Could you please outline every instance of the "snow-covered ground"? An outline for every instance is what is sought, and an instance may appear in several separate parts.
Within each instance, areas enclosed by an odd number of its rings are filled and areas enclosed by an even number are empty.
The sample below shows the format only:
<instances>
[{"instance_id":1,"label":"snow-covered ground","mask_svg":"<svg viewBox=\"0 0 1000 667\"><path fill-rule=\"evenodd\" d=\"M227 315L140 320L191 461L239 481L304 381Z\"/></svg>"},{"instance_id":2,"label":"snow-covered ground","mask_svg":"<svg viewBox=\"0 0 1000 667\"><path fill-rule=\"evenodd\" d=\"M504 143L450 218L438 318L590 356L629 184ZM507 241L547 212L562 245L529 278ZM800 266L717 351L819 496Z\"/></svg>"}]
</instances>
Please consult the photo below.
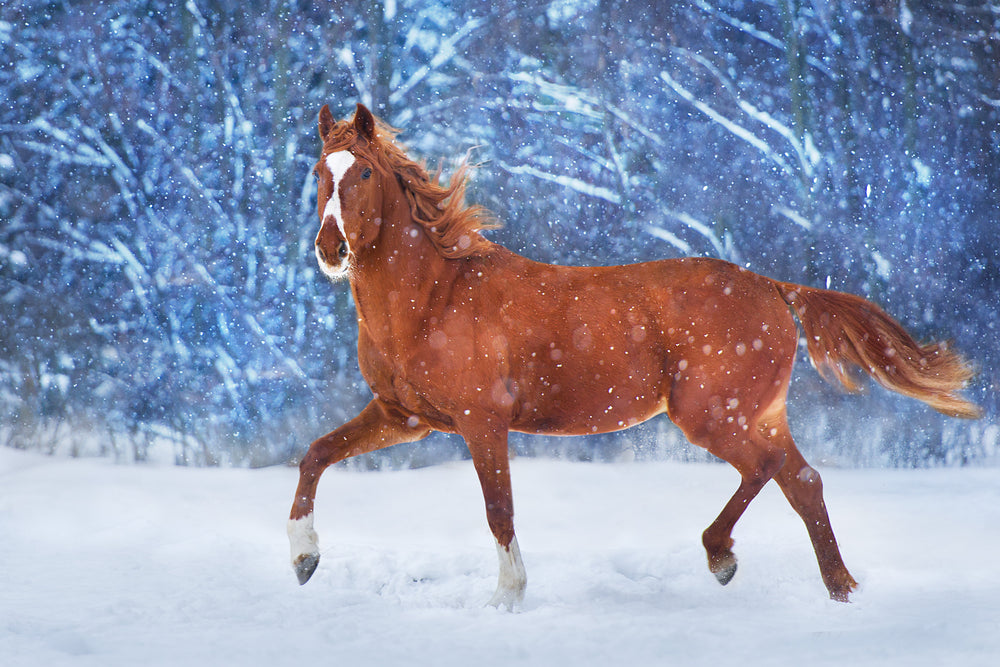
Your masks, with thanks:
<instances>
[{"instance_id":1,"label":"snow-covered ground","mask_svg":"<svg viewBox=\"0 0 1000 667\"><path fill-rule=\"evenodd\" d=\"M110 665L668 665L995 665L1000 654L1000 579L993 561L1000 553L1000 469L886 470L823 470L830 512L848 565L863 587L851 605L828 601L803 526L771 484L753 504L734 533L741 568L729 587L720 587L706 569L699 536L737 486L736 473L723 465L662 463L596 464L520 459L513 462L517 528L530 583L523 609L513 614L482 607L494 590L497 562L470 462L411 471L372 473L329 470L320 487L316 518L324 557L313 580L299 588L289 565L284 523L296 480L296 470L184 469L165 466L117 466L107 461L51 458L0 448L0 664L7 666Z\"/></svg>"}]
</instances>

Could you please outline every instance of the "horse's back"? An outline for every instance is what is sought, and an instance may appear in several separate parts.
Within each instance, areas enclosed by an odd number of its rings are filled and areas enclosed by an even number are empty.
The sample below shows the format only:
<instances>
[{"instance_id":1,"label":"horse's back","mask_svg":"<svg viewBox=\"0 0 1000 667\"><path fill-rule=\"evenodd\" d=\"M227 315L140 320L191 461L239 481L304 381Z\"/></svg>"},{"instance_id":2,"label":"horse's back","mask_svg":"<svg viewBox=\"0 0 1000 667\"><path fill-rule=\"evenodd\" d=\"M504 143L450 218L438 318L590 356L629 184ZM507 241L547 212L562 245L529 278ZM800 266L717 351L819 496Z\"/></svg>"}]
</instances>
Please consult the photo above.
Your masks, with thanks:
<instances>
[{"instance_id":1,"label":"horse's back","mask_svg":"<svg viewBox=\"0 0 1000 667\"><path fill-rule=\"evenodd\" d=\"M577 311L582 322L597 323L616 331L627 332L632 339L666 348L681 349L691 344L701 351L711 346L717 354L723 347L769 349L795 335L795 323L774 281L729 262L710 258L663 259L639 264L589 268L579 267L551 267L547 286L563 290L562 298L555 300L560 316Z\"/></svg>"},{"instance_id":2,"label":"horse's back","mask_svg":"<svg viewBox=\"0 0 1000 667\"><path fill-rule=\"evenodd\" d=\"M570 433L600 432L625 428L669 409L678 389L707 409L708 402L743 398L749 402L770 402L789 374L795 346L795 323L771 280L724 261L697 258L604 267L564 267L531 263L520 267L517 280L505 282L506 305L501 309L510 344L511 374L519 396L518 430Z\"/></svg>"}]
</instances>

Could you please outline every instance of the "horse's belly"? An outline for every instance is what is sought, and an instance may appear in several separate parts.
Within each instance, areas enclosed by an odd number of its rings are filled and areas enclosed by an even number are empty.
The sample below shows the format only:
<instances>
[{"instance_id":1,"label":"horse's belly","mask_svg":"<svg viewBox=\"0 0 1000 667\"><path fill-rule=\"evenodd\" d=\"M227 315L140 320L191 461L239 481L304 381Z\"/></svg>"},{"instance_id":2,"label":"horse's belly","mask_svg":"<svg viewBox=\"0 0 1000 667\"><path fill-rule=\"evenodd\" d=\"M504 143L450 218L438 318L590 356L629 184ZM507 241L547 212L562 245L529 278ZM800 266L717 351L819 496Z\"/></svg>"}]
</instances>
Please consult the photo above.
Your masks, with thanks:
<instances>
[{"instance_id":1,"label":"horse's belly","mask_svg":"<svg viewBox=\"0 0 1000 667\"><path fill-rule=\"evenodd\" d=\"M522 432L555 435L581 435L613 432L631 427L666 411L666 398L660 395L655 386L619 385L606 383L596 387L591 383L582 383L578 381L564 386L554 383L544 387L542 391L524 392L519 396L518 407L512 426L513 430Z\"/></svg>"}]
</instances>

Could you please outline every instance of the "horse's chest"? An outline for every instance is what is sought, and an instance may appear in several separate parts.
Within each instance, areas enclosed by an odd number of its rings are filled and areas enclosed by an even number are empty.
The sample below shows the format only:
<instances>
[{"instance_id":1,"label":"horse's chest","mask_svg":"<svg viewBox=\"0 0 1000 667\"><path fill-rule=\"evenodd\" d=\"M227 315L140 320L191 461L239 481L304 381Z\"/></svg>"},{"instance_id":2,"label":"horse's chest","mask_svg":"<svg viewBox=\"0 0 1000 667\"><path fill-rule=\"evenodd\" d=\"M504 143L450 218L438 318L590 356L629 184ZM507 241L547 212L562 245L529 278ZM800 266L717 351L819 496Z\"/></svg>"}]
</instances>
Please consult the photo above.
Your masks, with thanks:
<instances>
[{"instance_id":1,"label":"horse's chest","mask_svg":"<svg viewBox=\"0 0 1000 667\"><path fill-rule=\"evenodd\" d=\"M371 337L361 336L359 340L359 365L363 376L370 387L382 400L395 404L409 412L434 415L442 412L439 399L440 392L435 389L448 384L447 374L441 365L429 362L426 354L414 353L413 345L403 346L376 343Z\"/></svg>"},{"instance_id":2,"label":"horse's chest","mask_svg":"<svg viewBox=\"0 0 1000 667\"><path fill-rule=\"evenodd\" d=\"M359 365L362 375L371 389L381 397L390 398L395 395L394 378L399 375L397 363L393 363L393 355L370 336L363 332L359 335L358 356Z\"/></svg>"}]
</instances>

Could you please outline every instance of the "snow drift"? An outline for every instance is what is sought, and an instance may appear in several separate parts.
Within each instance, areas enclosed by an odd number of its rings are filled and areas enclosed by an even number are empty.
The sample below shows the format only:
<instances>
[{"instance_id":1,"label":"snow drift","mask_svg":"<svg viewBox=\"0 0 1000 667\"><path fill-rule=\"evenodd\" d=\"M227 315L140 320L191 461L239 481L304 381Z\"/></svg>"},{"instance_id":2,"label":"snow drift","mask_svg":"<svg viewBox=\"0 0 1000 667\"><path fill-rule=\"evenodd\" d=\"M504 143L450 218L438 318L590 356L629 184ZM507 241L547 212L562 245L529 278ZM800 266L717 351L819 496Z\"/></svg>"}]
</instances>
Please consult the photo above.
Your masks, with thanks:
<instances>
[{"instance_id":1,"label":"snow drift","mask_svg":"<svg viewBox=\"0 0 1000 667\"><path fill-rule=\"evenodd\" d=\"M737 485L737 473L721 465L668 463L586 464L520 458L512 462L517 525L529 579L527 598L518 614L483 607L495 584L496 559L474 471L468 462L401 472L363 473L333 467L320 485L316 516L324 558L312 582L300 588L289 565L284 525L296 478L295 469L186 469L43 457L0 448L0 661L5 665L273 665L278 664L433 665L716 665L739 661L748 665L992 665L1000 651L1000 588L990 560L1000 549L1000 469L872 470L823 469L828 505L848 565L863 586L851 605L828 601L804 528L772 484L755 501L734 532L741 570L726 589L707 571L699 537Z\"/></svg>"}]
</instances>

